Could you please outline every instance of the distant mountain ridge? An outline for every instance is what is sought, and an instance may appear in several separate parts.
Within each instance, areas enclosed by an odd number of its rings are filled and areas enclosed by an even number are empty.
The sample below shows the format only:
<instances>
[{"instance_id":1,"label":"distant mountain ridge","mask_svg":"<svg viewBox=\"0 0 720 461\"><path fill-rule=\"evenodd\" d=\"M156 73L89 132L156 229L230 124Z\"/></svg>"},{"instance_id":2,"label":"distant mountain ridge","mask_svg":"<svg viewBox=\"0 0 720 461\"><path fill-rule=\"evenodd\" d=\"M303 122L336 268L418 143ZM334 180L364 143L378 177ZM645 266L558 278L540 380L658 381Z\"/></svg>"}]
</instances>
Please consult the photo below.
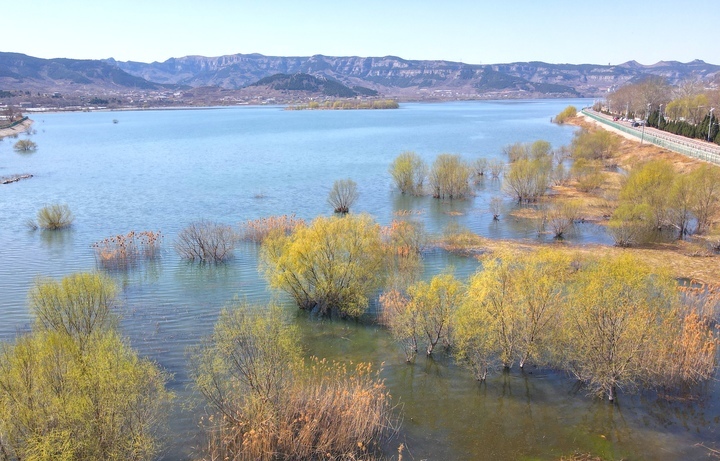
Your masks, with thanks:
<instances>
[{"instance_id":1,"label":"distant mountain ridge","mask_svg":"<svg viewBox=\"0 0 720 461\"><path fill-rule=\"evenodd\" d=\"M158 83L187 85L192 87L213 86L229 89L242 88L266 76L278 73L290 74L303 73L326 76L349 86L357 85L369 87L385 94L408 93L407 89L418 90L455 90L468 94L509 91L572 96L596 96L624 83L640 79L647 75L659 75L674 83L687 78L695 78L708 81L720 75L720 67L697 60L687 63L666 60L647 67L634 61L614 66L587 64L551 64L535 62L483 65L474 65L457 62L437 60L429 61L407 60L395 56L375 57L334 57L319 55L307 57L276 57L257 54L236 54L217 57L190 56L170 59L161 63L122 62L111 59L105 61L133 75Z\"/></svg>"},{"instance_id":2,"label":"distant mountain ridge","mask_svg":"<svg viewBox=\"0 0 720 461\"><path fill-rule=\"evenodd\" d=\"M37 58L18 53L10 53L0 52L0 89L10 88L15 89L24 88L28 90L45 89L51 84L70 86L84 86L91 89L98 88L130 88L148 90L158 90L164 88L163 84L149 81L141 77L129 74L118 67L100 60L82 60L62 58L50 59Z\"/></svg>"},{"instance_id":3,"label":"distant mountain ridge","mask_svg":"<svg viewBox=\"0 0 720 461\"><path fill-rule=\"evenodd\" d=\"M375 57L335 57L319 55L307 57L276 57L257 54L238 54L215 57L189 56L151 63L125 62L113 60L41 59L20 54L0 52L0 90L72 93L79 95L110 95L120 102L120 96L144 91L158 94L152 99L141 95L144 104L175 97L178 104L206 101L214 103L255 100L260 95L267 98L294 92L328 97L383 96L405 100L448 99L568 97L598 97L617 87L652 75L665 77L672 85L686 79L699 79L714 85L720 84L720 66L697 60L686 63L663 61L648 66L632 61L617 65L573 64L551 64L540 62L476 65L440 60L406 60L395 56ZM275 75L284 75L285 83L271 82L259 86L254 84ZM291 83L288 79L301 74L308 76ZM138 97L132 96L122 100L139 101ZM296 88L302 80L301 91Z\"/></svg>"}]
</instances>

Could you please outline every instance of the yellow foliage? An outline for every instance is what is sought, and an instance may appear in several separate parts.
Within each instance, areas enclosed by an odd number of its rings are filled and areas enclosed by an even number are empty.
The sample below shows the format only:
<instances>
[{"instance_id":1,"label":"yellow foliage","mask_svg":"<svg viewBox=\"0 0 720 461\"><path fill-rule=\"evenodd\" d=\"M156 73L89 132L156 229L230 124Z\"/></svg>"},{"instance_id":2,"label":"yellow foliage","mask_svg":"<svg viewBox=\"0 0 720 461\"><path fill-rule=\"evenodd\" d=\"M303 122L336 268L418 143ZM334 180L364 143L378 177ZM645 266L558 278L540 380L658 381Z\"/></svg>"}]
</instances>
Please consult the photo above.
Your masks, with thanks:
<instances>
[{"instance_id":1,"label":"yellow foliage","mask_svg":"<svg viewBox=\"0 0 720 461\"><path fill-rule=\"evenodd\" d=\"M381 285L385 274L385 252L381 237L380 228L369 215L362 214L339 217L317 217L308 227L300 227L291 235L272 235L264 242L261 253L265 272L271 286L284 291L291 295L301 309L316 310L323 316L335 311L342 316L358 317L364 313L368 305L368 296Z\"/></svg>"}]
</instances>

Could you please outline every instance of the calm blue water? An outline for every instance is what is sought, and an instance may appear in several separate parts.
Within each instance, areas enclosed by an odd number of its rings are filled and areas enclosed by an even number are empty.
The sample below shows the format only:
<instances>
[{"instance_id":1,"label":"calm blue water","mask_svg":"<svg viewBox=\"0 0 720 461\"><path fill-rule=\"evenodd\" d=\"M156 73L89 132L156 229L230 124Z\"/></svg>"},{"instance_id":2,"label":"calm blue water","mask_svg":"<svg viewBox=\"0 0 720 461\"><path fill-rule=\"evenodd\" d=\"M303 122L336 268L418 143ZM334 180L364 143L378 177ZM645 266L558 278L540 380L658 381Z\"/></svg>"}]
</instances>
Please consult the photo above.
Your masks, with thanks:
<instances>
[{"instance_id":1,"label":"calm blue water","mask_svg":"<svg viewBox=\"0 0 720 461\"><path fill-rule=\"evenodd\" d=\"M490 238L540 239L533 224L509 217L494 223L487 207L492 196L501 194L500 182L484 181L470 200L442 204L429 198L403 197L393 189L387 167L400 152L413 149L430 163L438 153L458 153L468 160L501 158L506 144L546 139L556 148L571 141L574 128L550 124L549 119L569 104L583 106L584 100L477 102L402 105L398 111L284 111L276 106L189 110L53 114L36 115L33 139L40 148L30 156L14 153L11 138L0 142L0 176L32 172L36 177L0 188L0 341L28 329L31 320L25 304L28 290L37 276L60 276L96 268L91 243L128 230L161 230L165 235L163 258L136 270L111 273L122 288L123 331L137 349L175 375L170 385L183 401L192 398L186 368L186 348L210 332L220 309L235 296L262 303L274 297L257 271L257 247L242 244L232 262L216 267L182 262L171 248L177 232L193 220L207 219L235 226L249 218L292 213L306 219L332 212L325 200L334 180L351 177L358 185L360 197L352 212L369 212L382 224L388 224L399 211L408 210L433 233L454 221ZM613 408L585 397L567 378L542 371L533 376L515 373L493 377L486 386L478 386L469 374L442 358L408 366L385 332L369 326L341 323L315 323L300 316L309 354L385 363L384 376L393 395L405 406L405 424L397 442L407 442L413 459L510 459L531 458L552 459L581 450L616 458L649 459L677 459L706 453L697 443L713 444L720 424L716 393L707 402L668 405L632 396ZM179 406L171 417L167 459L188 459L197 443L197 412ZM28 230L25 224L44 204L67 203L77 217L71 230L51 233ZM477 268L476 261L433 251L424 257L428 276L453 265L456 274L464 278ZM607 236L591 225L582 225L569 239L572 243L607 242ZM506 213L515 205L507 198Z\"/></svg>"}]
</instances>

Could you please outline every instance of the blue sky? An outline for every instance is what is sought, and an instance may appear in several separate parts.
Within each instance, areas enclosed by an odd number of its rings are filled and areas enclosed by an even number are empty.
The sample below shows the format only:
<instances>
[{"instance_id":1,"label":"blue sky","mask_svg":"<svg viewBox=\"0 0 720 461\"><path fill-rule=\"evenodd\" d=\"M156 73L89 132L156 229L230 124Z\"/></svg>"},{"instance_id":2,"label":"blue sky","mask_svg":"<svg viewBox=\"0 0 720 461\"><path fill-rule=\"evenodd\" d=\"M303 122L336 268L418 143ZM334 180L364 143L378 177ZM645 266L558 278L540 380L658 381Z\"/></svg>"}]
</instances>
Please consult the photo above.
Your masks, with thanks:
<instances>
[{"instance_id":1,"label":"blue sky","mask_svg":"<svg viewBox=\"0 0 720 461\"><path fill-rule=\"evenodd\" d=\"M277 56L307 56L315 54L338 56L378 56L393 55L408 59L442 59L477 64L485 64L535 60L556 63L618 64L633 59L643 64L652 64L660 60L690 61L696 58L720 65L720 23L716 0L638 0L632 1L598 0L591 2L580 0L431 1L419 0L307 1L185 0L35 0L15 3L16 14L2 19L3 38L0 51L18 52L45 58L63 57L85 59L108 58L149 62L190 55L216 56L239 53L258 53Z\"/></svg>"}]
</instances>

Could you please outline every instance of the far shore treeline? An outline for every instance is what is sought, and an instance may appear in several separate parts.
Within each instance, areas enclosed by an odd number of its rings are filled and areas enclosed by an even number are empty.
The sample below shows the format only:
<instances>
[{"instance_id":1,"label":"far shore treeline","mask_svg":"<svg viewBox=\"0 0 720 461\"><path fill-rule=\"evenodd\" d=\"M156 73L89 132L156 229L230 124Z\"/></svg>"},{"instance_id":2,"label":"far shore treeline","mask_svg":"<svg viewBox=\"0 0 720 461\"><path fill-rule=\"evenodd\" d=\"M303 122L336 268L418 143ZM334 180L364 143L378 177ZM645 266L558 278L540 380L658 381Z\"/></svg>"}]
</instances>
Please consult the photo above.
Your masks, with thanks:
<instances>
[{"instance_id":1,"label":"far shore treeline","mask_svg":"<svg viewBox=\"0 0 720 461\"><path fill-rule=\"evenodd\" d=\"M312 101L306 104L286 106L286 110L346 110L369 109L399 109L399 103L395 100L386 99L380 100L367 100L353 99L351 100L335 100L322 102Z\"/></svg>"}]
</instances>

